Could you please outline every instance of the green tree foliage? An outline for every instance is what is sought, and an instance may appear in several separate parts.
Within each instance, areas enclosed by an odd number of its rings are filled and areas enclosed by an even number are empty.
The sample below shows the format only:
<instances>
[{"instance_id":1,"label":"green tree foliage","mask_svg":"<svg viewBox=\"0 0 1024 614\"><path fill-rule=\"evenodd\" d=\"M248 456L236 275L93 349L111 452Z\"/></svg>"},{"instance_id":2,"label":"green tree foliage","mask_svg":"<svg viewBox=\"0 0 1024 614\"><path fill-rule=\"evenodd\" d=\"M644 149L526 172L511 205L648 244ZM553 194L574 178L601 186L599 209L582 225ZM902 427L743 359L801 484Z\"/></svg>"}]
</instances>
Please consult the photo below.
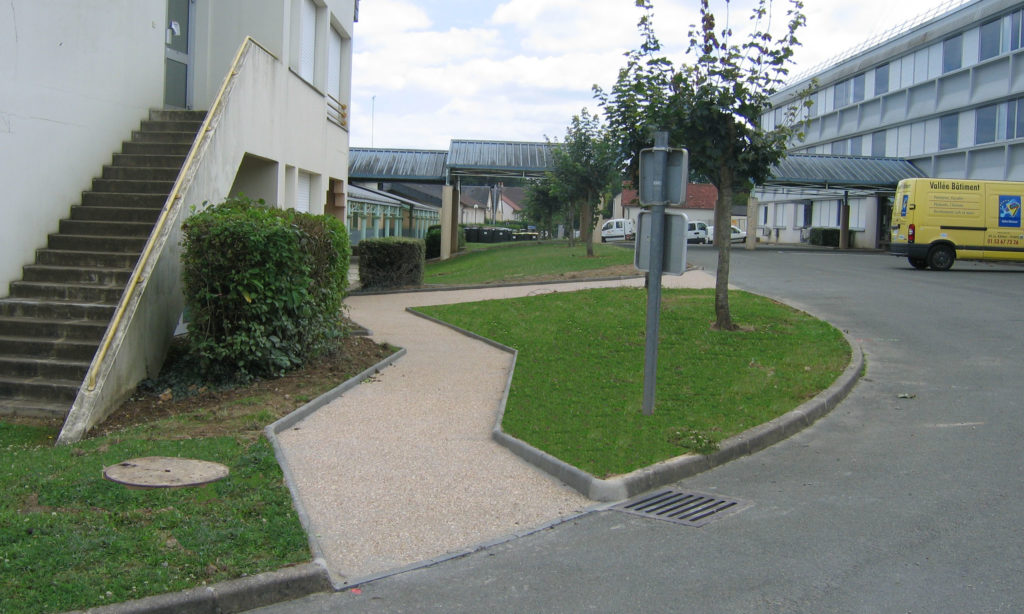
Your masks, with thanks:
<instances>
[{"instance_id":1,"label":"green tree foliage","mask_svg":"<svg viewBox=\"0 0 1024 614\"><path fill-rule=\"evenodd\" d=\"M341 315L342 302L347 285L350 249L347 231L340 221L330 216L319 216L262 207L245 198L235 198L210 207L190 217L183 226L183 282L189 314L189 349L205 376L211 379L278 375L326 351L344 331Z\"/></svg>"},{"instance_id":2,"label":"green tree foliage","mask_svg":"<svg viewBox=\"0 0 1024 614\"><path fill-rule=\"evenodd\" d=\"M688 63L676 64L662 55L661 45L653 29L653 0L635 0L645 12L638 25L643 41L639 49L630 52L614 86L607 92L595 86L596 95L625 158L632 177L636 177L639 150L651 144L653 131L661 129L670 132L670 142L688 149L691 172L706 178L720 190L715 210L715 243L719 252L715 296L716 328L734 330L728 301L730 211L735 189L765 181L772 166L784 156L788 142L799 135L798 106L787 109L785 119L768 131L761 126L761 116L771 109L770 97L784 85L795 46L800 45L795 34L805 23L802 0L788 0L785 27L777 38L770 32L771 0L757 0L751 15L751 27L745 41L735 42L730 24L720 25L709 7L709 0L700 0L700 23L689 27Z\"/></svg>"},{"instance_id":3,"label":"green tree foliage","mask_svg":"<svg viewBox=\"0 0 1024 614\"><path fill-rule=\"evenodd\" d=\"M554 166L553 179L554 189L575 211L579 211L581 236L586 245L588 257L593 257L593 231L601 205L621 183L620 164L617 145L598 115L592 115L584 108L579 115L574 115L567 129L564 141L553 148Z\"/></svg>"},{"instance_id":4,"label":"green tree foliage","mask_svg":"<svg viewBox=\"0 0 1024 614\"><path fill-rule=\"evenodd\" d=\"M556 189L554 175L546 172L541 178L526 187L524 202L524 212L526 218L536 223L538 227L547 231L549 236L555 236L555 220L558 215L563 212L564 202L560 197Z\"/></svg>"}]
</instances>

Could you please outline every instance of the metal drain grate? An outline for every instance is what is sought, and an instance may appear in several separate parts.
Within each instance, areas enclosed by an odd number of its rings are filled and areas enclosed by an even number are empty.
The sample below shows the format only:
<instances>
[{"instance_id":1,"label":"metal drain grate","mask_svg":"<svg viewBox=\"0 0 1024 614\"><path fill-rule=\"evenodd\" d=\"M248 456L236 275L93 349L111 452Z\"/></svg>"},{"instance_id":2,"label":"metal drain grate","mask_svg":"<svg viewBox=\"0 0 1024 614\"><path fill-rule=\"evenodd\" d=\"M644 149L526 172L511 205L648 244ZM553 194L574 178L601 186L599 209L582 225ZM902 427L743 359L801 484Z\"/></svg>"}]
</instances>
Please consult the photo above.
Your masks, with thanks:
<instances>
[{"instance_id":1,"label":"metal drain grate","mask_svg":"<svg viewBox=\"0 0 1024 614\"><path fill-rule=\"evenodd\" d=\"M612 509L690 526L699 527L721 517L748 507L751 504L735 499L728 499L696 493L688 493L671 490L666 490L653 494L646 494L616 505Z\"/></svg>"}]
</instances>

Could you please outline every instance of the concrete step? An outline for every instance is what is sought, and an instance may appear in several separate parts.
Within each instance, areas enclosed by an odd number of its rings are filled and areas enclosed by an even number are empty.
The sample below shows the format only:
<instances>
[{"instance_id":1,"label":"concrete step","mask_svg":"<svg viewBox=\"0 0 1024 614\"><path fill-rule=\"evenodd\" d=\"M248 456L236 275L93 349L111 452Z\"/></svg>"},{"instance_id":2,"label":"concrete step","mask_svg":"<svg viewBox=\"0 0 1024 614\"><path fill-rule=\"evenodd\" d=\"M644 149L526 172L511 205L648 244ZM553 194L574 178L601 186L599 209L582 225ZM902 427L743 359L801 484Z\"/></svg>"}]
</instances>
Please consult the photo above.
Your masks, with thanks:
<instances>
[{"instance_id":1,"label":"concrete step","mask_svg":"<svg viewBox=\"0 0 1024 614\"><path fill-rule=\"evenodd\" d=\"M159 155L163 156L170 155L186 156L192 145L187 143L179 144L145 143L138 143L127 141L122 144L122 154L129 154Z\"/></svg>"},{"instance_id":2,"label":"concrete step","mask_svg":"<svg viewBox=\"0 0 1024 614\"><path fill-rule=\"evenodd\" d=\"M89 320L108 323L116 308L114 304L71 302L67 301L9 298L0 299L0 316L9 317L27 317L47 319Z\"/></svg>"},{"instance_id":3,"label":"concrete step","mask_svg":"<svg viewBox=\"0 0 1024 614\"><path fill-rule=\"evenodd\" d=\"M164 119L156 120L150 119L141 121L140 129L145 132L185 132L195 135L198 131L202 124L202 119L197 120L179 119Z\"/></svg>"},{"instance_id":4,"label":"concrete step","mask_svg":"<svg viewBox=\"0 0 1024 614\"><path fill-rule=\"evenodd\" d=\"M180 168L171 167L167 168L155 167L131 166L122 166L104 165L102 173L102 179L114 180L119 179L124 180L147 181L169 181L173 183L179 174Z\"/></svg>"},{"instance_id":5,"label":"concrete step","mask_svg":"<svg viewBox=\"0 0 1024 614\"><path fill-rule=\"evenodd\" d=\"M152 233L153 224L142 222L118 221L99 221L64 219L59 222L59 234L104 237L147 237Z\"/></svg>"},{"instance_id":6,"label":"concrete step","mask_svg":"<svg viewBox=\"0 0 1024 614\"><path fill-rule=\"evenodd\" d=\"M117 304L124 290L124 285L112 286L58 284L39 282L16 281L10 283L10 296L14 298L66 301L88 303Z\"/></svg>"},{"instance_id":7,"label":"concrete step","mask_svg":"<svg viewBox=\"0 0 1024 614\"><path fill-rule=\"evenodd\" d=\"M183 121L202 122L206 116L206 111L200 110L168 109L150 109L149 114L149 119L156 121Z\"/></svg>"},{"instance_id":8,"label":"concrete step","mask_svg":"<svg viewBox=\"0 0 1024 614\"><path fill-rule=\"evenodd\" d=\"M159 194L168 195L174 184L174 179L165 181L153 180L104 179L93 179L92 186L94 192L128 193L133 194Z\"/></svg>"},{"instance_id":9,"label":"concrete step","mask_svg":"<svg viewBox=\"0 0 1024 614\"><path fill-rule=\"evenodd\" d=\"M58 340L51 338L32 338L21 335L14 336L0 336L0 353L9 356L19 356L41 358L50 358L58 360L91 361L97 350L98 342L89 340L75 339Z\"/></svg>"},{"instance_id":10,"label":"concrete step","mask_svg":"<svg viewBox=\"0 0 1024 614\"><path fill-rule=\"evenodd\" d=\"M177 131L137 130L132 132L132 142L138 142L161 143L172 143L177 144L186 143L191 144L195 139L198 129L198 125L196 130L188 131Z\"/></svg>"},{"instance_id":11,"label":"concrete step","mask_svg":"<svg viewBox=\"0 0 1024 614\"><path fill-rule=\"evenodd\" d=\"M120 167L156 167L161 168L174 167L180 169L186 158L186 154L161 155L157 154L140 154L114 153L112 157L112 165Z\"/></svg>"},{"instance_id":12,"label":"concrete step","mask_svg":"<svg viewBox=\"0 0 1024 614\"><path fill-rule=\"evenodd\" d=\"M41 248L36 251L36 263L41 265L66 266L105 267L114 268L134 268L139 256L139 252L104 252L100 251L94 252Z\"/></svg>"},{"instance_id":13,"label":"concrete step","mask_svg":"<svg viewBox=\"0 0 1024 614\"><path fill-rule=\"evenodd\" d=\"M82 193L82 206L89 207L94 206L121 207L162 208L167 200L167 194L153 194L119 193L86 191Z\"/></svg>"},{"instance_id":14,"label":"concrete step","mask_svg":"<svg viewBox=\"0 0 1024 614\"><path fill-rule=\"evenodd\" d=\"M92 267L59 266L41 265L25 265L23 269L22 281L29 282L41 282L63 284L94 284L103 286L126 285L133 269L119 269Z\"/></svg>"},{"instance_id":15,"label":"concrete step","mask_svg":"<svg viewBox=\"0 0 1024 614\"><path fill-rule=\"evenodd\" d=\"M50 379L9 376L0 376L0 399L15 399L29 401L39 401L49 404L66 403L68 407L73 403L82 384L81 380Z\"/></svg>"},{"instance_id":16,"label":"concrete step","mask_svg":"<svg viewBox=\"0 0 1024 614\"><path fill-rule=\"evenodd\" d=\"M87 206L73 205L70 212L70 219L75 220L98 221L117 221L136 222L152 224L156 222L162 210L161 208L142 208Z\"/></svg>"},{"instance_id":17,"label":"concrete step","mask_svg":"<svg viewBox=\"0 0 1024 614\"><path fill-rule=\"evenodd\" d=\"M98 344L106 330L108 323L88 320L52 320L33 318L0 317L0 336L12 336L19 335L43 338L54 338L60 340L71 338L85 341L92 340Z\"/></svg>"},{"instance_id":18,"label":"concrete step","mask_svg":"<svg viewBox=\"0 0 1024 614\"><path fill-rule=\"evenodd\" d=\"M16 399L0 399L0 415L24 418L47 419L64 420L71 407L72 403L54 402L46 403L46 402Z\"/></svg>"},{"instance_id":19,"label":"concrete step","mask_svg":"<svg viewBox=\"0 0 1024 614\"><path fill-rule=\"evenodd\" d=\"M103 236L56 234L50 234L48 238L48 248L56 250L73 250L89 252L120 252L141 254L148 237L130 236Z\"/></svg>"},{"instance_id":20,"label":"concrete step","mask_svg":"<svg viewBox=\"0 0 1024 614\"><path fill-rule=\"evenodd\" d=\"M21 356L6 356L0 355L0 377L10 376L28 378L42 378L77 381L81 382L85 378L91 361L56 360L47 358L37 358Z\"/></svg>"}]
</instances>

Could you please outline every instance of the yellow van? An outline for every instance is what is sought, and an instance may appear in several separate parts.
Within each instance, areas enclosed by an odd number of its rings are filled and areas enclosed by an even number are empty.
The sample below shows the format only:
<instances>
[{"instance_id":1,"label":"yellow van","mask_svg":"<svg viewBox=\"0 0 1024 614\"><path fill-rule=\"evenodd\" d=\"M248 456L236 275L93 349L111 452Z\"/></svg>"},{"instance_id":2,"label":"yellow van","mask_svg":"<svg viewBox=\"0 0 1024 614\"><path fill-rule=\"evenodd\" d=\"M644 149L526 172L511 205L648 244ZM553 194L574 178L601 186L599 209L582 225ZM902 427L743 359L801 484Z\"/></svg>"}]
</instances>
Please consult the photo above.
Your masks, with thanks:
<instances>
[{"instance_id":1,"label":"yellow van","mask_svg":"<svg viewBox=\"0 0 1024 614\"><path fill-rule=\"evenodd\" d=\"M910 264L918 269L948 270L956 259L981 260L1024 260L1024 228L1022 224L1022 198L1024 194L1024 182L990 181L921 178L900 180L895 196L892 218L890 251L894 254L907 257Z\"/></svg>"}]
</instances>

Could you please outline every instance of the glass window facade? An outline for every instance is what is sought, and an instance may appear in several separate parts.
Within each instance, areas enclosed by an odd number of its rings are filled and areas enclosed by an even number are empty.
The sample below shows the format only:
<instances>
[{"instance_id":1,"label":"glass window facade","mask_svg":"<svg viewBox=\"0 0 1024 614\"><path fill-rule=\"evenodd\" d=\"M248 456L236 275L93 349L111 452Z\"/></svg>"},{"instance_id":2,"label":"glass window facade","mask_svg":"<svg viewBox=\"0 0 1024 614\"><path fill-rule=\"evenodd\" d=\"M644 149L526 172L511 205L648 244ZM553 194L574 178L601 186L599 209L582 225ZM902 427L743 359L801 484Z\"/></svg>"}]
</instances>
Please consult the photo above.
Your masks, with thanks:
<instances>
[{"instance_id":1,"label":"glass window facade","mask_svg":"<svg viewBox=\"0 0 1024 614\"><path fill-rule=\"evenodd\" d=\"M940 117L939 144L939 150L952 149L958 147L959 123L959 114L955 113Z\"/></svg>"},{"instance_id":2,"label":"glass window facade","mask_svg":"<svg viewBox=\"0 0 1024 614\"><path fill-rule=\"evenodd\" d=\"M889 92L889 65L888 63L876 68L874 72L875 83L875 87L874 91L875 95L880 95Z\"/></svg>"},{"instance_id":3,"label":"glass window facade","mask_svg":"<svg viewBox=\"0 0 1024 614\"><path fill-rule=\"evenodd\" d=\"M980 27L979 38L979 59L983 61L998 55L1000 48L1000 37L1002 26L1002 19L995 19L984 24Z\"/></svg>"},{"instance_id":4,"label":"glass window facade","mask_svg":"<svg viewBox=\"0 0 1024 614\"><path fill-rule=\"evenodd\" d=\"M958 69L962 67L962 60L963 56L962 49L963 38L961 34L944 41L942 47L942 72L947 73Z\"/></svg>"}]
</instances>

